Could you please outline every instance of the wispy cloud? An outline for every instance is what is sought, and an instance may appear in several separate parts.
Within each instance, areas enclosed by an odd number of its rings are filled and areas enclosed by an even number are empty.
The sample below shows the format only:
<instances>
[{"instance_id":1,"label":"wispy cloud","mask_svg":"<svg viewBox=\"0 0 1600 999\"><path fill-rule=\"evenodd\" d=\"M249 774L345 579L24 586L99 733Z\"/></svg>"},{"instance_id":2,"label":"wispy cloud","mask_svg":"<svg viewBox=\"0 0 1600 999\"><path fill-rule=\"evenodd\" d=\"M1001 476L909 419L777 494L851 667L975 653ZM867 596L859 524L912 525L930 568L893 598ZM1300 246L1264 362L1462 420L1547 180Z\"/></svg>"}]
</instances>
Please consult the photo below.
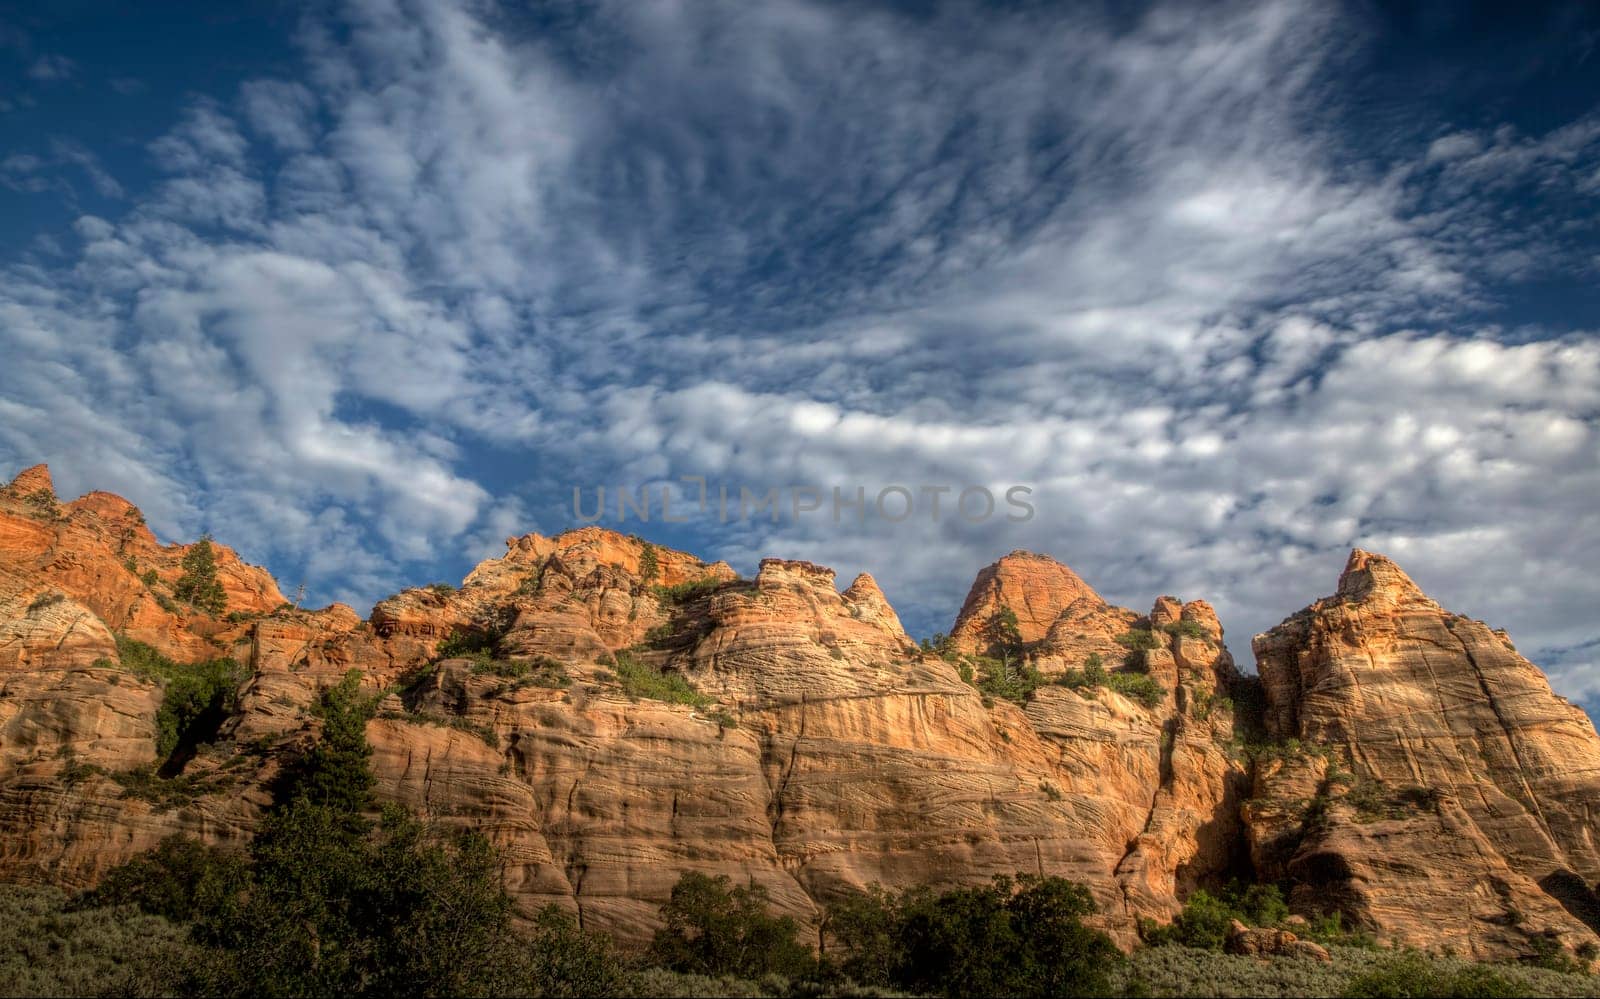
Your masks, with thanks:
<instances>
[{"instance_id":1,"label":"wispy cloud","mask_svg":"<svg viewBox=\"0 0 1600 999\"><path fill-rule=\"evenodd\" d=\"M73 76L77 71L77 64L72 60L59 54L46 53L38 56L31 63L26 72L28 78L36 81L51 82L64 80Z\"/></svg>"},{"instance_id":2,"label":"wispy cloud","mask_svg":"<svg viewBox=\"0 0 1600 999\"><path fill-rule=\"evenodd\" d=\"M148 152L164 175L120 216L79 220L75 255L62 264L20 258L0 276L0 340L14 361L0 371L0 454L53 460L64 484L127 491L169 535L210 527L325 594L368 601L457 551L487 552L513 530L563 527L571 486L707 475L738 484L1031 484L1040 515L1023 528L929 523L691 525L698 549L749 565L758 554L789 553L875 573L914 627L943 625L975 567L1016 546L1068 559L1108 595L1138 606L1162 590L1212 598L1235 633L1263 628L1330 587L1349 544L1388 550L1445 603L1511 627L1525 649L1562 648L1560 683L1574 694L1600 688L1593 623L1600 364L1593 329L1499 329L1482 310L1509 283L1593 267L1592 230L1546 223L1579 203L1593 216L1595 117L1530 134L1511 127L1420 131L1413 148L1376 160L1349 129L1340 76L1369 26L1324 4L1171 7L1124 19L1059 8L918 15L808 3L603 5L553 32L533 30L511 9L369 0L302 27L303 72L195 100ZM84 165L59 151L0 164L9 184Z\"/></svg>"}]
</instances>

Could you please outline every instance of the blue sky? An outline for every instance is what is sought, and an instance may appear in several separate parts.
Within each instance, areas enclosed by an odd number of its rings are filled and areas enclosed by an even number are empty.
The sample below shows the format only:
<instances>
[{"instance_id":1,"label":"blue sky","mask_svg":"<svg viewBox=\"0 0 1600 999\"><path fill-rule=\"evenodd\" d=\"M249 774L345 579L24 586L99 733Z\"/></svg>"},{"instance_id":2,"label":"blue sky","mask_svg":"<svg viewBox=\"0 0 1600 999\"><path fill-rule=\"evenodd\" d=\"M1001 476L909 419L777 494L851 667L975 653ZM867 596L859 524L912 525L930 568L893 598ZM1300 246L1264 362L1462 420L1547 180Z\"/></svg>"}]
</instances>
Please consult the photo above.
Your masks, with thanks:
<instances>
[{"instance_id":1,"label":"blue sky","mask_svg":"<svg viewBox=\"0 0 1600 999\"><path fill-rule=\"evenodd\" d=\"M1254 3L1249 5L696 3L358 3L313 5L10 5L0 18L0 470L49 460L62 493L109 488L139 503L164 539L211 531L313 597L366 605L407 583L457 578L512 534L572 527L571 487L632 487L698 475L734 487L1030 486L1033 521L769 522L611 525L751 569L761 555L800 557L875 575L916 634L946 627L976 569L1015 547L1053 553L1118 602L1144 609L1159 592L1213 601L1244 664L1250 636L1330 589L1351 545L1390 553L1445 605L1505 627L1569 696L1600 695L1600 230L1600 15L1592 5Z\"/></svg>"}]
</instances>

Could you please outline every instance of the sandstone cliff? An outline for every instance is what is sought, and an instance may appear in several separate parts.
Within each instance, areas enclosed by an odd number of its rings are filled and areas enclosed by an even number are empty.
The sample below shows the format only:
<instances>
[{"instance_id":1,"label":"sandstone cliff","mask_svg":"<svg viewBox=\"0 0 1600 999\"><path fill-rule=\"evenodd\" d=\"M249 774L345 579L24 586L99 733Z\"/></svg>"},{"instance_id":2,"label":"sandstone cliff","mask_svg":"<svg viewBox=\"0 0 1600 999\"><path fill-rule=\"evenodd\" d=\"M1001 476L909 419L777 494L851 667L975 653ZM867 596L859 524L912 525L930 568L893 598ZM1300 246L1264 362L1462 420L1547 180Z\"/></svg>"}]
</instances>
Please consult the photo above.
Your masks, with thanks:
<instances>
[{"instance_id":1,"label":"sandstone cliff","mask_svg":"<svg viewBox=\"0 0 1600 999\"><path fill-rule=\"evenodd\" d=\"M287 605L270 577L218 546L228 613L215 619L170 599L185 547L159 544L127 502L99 492L62 506L40 467L0 492L0 877L84 886L173 831L231 843L250 836L280 762L314 735L317 693L353 669L382 701L369 729L381 794L437 820L480 828L506 852L508 885L525 912L552 901L578 912L586 926L641 940L680 872L693 869L756 879L807 925L840 891L869 884L951 883L1022 871L1066 875L1091 887L1107 930L1131 945L1138 917L1169 919L1194 887L1252 873L1291 880L1302 912L1332 907L1397 938L1497 955L1526 948L1528 934L1553 930L1570 947L1587 938L1588 887L1600 879L1587 816L1600 802L1593 731L1496 632L1441 612L1386 560L1358 552L1338 592L1257 639L1270 749L1251 753L1255 681L1238 673L1210 604L1159 597L1147 615L1112 606L1063 564L1019 551L980 571L943 650L918 649L870 575L841 588L829 568L771 559L748 581L726 566L597 528L508 539L506 555L479 564L460 585L413 588L381 602L365 620L342 604L314 611ZM227 654L243 666L236 709L190 758L156 759L161 686L120 663L116 635L138 638L183 663ZM996 697L978 686L995 671L1030 679L1020 692ZM1015 647L995 648L996 623L1015 617ZM679 693L664 701L639 695L638 677ZM1450 870L1431 869L1448 834Z\"/></svg>"},{"instance_id":2,"label":"sandstone cliff","mask_svg":"<svg viewBox=\"0 0 1600 999\"><path fill-rule=\"evenodd\" d=\"M1358 550L1352 553L1336 591L1253 641L1265 695L1265 723L1278 751L1261 762L1246 813L1256 867L1268 877L1288 877L1295 885L1295 901L1304 906L1336 907L1398 940L1486 957L1527 950L1531 936L1549 935L1570 946L1593 939L1600 915L1593 888L1600 879L1600 857L1594 837L1600 810L1600 740L1585 713L1553 693L1542 673L1517 653L1504 633L1441 609L1388 558Z\"/></svg>"}]
</instances>

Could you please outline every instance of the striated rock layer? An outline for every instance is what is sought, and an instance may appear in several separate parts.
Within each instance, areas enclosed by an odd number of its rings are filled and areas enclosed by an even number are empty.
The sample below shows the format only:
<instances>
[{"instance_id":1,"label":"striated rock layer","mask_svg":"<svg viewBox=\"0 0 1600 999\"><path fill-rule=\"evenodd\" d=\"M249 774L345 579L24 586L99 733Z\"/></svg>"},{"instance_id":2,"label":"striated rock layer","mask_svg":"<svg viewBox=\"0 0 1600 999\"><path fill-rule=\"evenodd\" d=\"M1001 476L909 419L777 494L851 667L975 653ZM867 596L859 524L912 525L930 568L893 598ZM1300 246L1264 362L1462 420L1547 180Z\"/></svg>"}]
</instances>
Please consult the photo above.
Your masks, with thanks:
<instances>
[{"instance_id":1,"label":"striated rock layer","mask_svg":"<svg viewBox=\"0 0 1600 999\"><path fill-rule=\"evenodd\" d=\"M1597 795L1594 732L1496 632L1441 612L1386 560L1357 552L1338 593L1257 639L1262 685L1238 674L1210 604L1161 596L1147 615L1110 605L1072 571L1047 557L1017 551L980 572L943 649L919 649L870 575L843 587L826 567L769 558L751 581L726 566L597 528L508 539L506 555L479 564L460 585L413 588L381 602L366 620L343 604L312 611L287 604L270 577L217 546L228 609L216 619L170 599L185 547L160 545L126 501L98 492L62 506L41 466L0 491L0 877L84 886L174 831L225 844L245 841L269 802L268 784L286 757L314 738L317 694L353 669L381 700L369 730L380 794L436 820L479 828L505 851L508 887L525 913L552 902L577 912L586 926L641 940L683 870L723 873L766 884L777 904L812 927L831 898L873 882L952 884L1025 871L1081 880L1099 901L1101 924L1129 946L1139 918L1169 919L1194 888L1252 874L1289 881L1296 908L1311 914L1331 907L1398 939L1497 955L1527 948L1529 934L1551 931L1573 948L1591 935L1584 908L1600 872L1587 829ZM182 663L228 655L243 666L238 709L191 758L156 759L160 683L123 668L116 636L139 638ZM658 672L696 692L676 703L630 697L626 677ZM1039 684L1016 702L984 693L994 675L1032 675ZM1319 752L1246 751L1243 742L1264 724L1270 738Z\"/></svg>"},{"instance_id":2,"label":"striated rock layer","mask_svg":"<svg viewBox=\"0 0 1600 999\"><path fill-rule=\"evenodd\" d=\"M1554 694L1542 673L1517 653L1504 633L1446 611L1428 597L1389 559L1359 550L1353 552L1334 595L1318 601L1253 642L1265 695L1267 733L1291 747L1259 767L1246 815L1256 867L1268 877L1288 877L1295 885L1295 901L1305 906L1335 907L1401 941L1487 957L1527 950L1530 936L1549 935L1572 947L1594 938L1600 915L1593 888L1600 880L1600 851L1594 839L1600 812L1600 740L1585 713Z\"/></svg>"}]
</instances>

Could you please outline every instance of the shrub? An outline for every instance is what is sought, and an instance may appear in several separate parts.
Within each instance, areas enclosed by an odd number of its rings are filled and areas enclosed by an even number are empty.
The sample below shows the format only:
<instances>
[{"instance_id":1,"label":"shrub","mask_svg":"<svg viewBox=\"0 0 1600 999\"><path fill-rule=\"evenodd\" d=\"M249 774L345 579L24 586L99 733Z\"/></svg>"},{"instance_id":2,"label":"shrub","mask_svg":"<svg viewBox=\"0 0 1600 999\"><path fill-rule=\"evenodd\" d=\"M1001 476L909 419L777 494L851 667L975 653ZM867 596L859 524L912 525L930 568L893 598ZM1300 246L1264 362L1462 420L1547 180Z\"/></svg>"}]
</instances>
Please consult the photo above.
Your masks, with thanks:
<instances>
[{"instance_id":1,"label":"shrub","mask_svg":"<svg viewBox=\"0 0 1600 999\"><path fill-rule=\"evenodd\" d=\"M922 651L934 654L943 654L948 650L950 640L948 634L941 632L936 632L932 636L922 639L919 644Z\"/></svg>"},{"instance_id":2,"label":"shrub","mask_svg":"<svg viewBox=\"0 0 1600 999\"><path fill-rule=\"evenodd\" d=\"M1417 952L1408 952L1385 962L1377 968L1355 977L1341 994L1358 999L1385 997L1513 997L1529 994L1501 972L1484 965L1458 967L1432 960Z\"/></svg>"},{"instance_id":3,"label":"shrub","mask_svg":"<svg viewBox=\"0 0 1600 999\"><path fill-rule=\"evenodd\" d=\"M616 654L615 673L626 694L633 699L644 698L699 707L712 703L712 699L697 692L681 675L662 671L639 660L626 650Z\"/></svg>"},{"instance_id":4,"label":"shrub","mask_svg":"<svg viewBox=\"0 0 1600 999\"><path fill-rule=\"evenodd\" d=\"M199 540L189 546L181 562L182 574L172 587L173 596L199 610L212 615L220 614L226 607L226 595L216 575L215 554L210 534L203 534Z\"/></svg>"},{"instance_id":5,"label":"shrub","mask_svg":"<svg viewBox=\"0 0 1600 999\"><path fill-rule=\"evenodd\" d=\"M29 604L26 613L32 614L65 601L67 597L58 591L48 591L39 594Z\"/></svg>"},{"instance_id":6,"label":"shrub","mask_svg":"<svg viewBox=\"0 0 1600 999\"><path fill-rule=\"evenodd\" d=\"M653 586L650 591L660 603L671 606L677 606L690 603L717 590L722 585L722 581L715 578L703 578L696 580L691 580L668 586Z\"/></svg>"},{"instance_id":7,"label":"shrub","mask_svg":"<svg viewBox=\"0 0 1600 999\"><path fill-rule=\"evenodd\" d=\"M1141 936L1152 946L1175 945L1206 950L1221 951L1231 924L1235 920L1250 926L1276 926L1288 917L1289 911L1279 887L1271 884L1251 884L1247 886L1235 881L1216 894L1200 888L1190 895L1180 913L1169 926L1159 926L1147 920L1140 925Z\"/></svg>"},{"instance_id":8,"label":"shrub","mask_svg":"<svg viewBox=\"0 0 1600 999\"><path fill-rule=\"evenodd\" d=\"M166 919L128 906L70 906L68 896L56 888L4 885L0 887L0 982L8 995L51 996L130 995L170 995L178 991L174 973L197 960L196 949L187 941L184 929Z\"/></svg>"},{"instance_id":9,"label":"shrub","mask_svg":"<svg viewBox=\"0 0 1600 999\"><path fill-rule=\"evenodd\" d=\"M450 596L457 592L457 587L451 583L445 582L435 582L428 585L424 588L440 596Z\"/></svg>"},{"instance_id":10,"label":"shrub","mask_svg":"<svg viewBox=\"0 0 1600 999\"><path fill-rule=\"evenodd\" d=\"M438 642L435 648L435 659L470 658L482 654L491 656L497 643L492 636L476 630L455 630Z\"/></svg>"},{"instance_id":11,"label":"shrub","mask_svg":"<svg viewBox=\"0 0 1600 999\"><path fill-rule=\"evenodd\" d=\"M770 973L795 977L811 973L815 965L810 950L796 939L799 927L792 918L773 916L768 907L769 898L765 887L754 882L734 888L727 876L712 877L691 871L682 875L660 913L665 925L656 932L649 950L651 960L676 972L715 976L730 975L753 979Z\"/></svg>"},{"instance_id":12,"label":"shrub","mask_svg":"<svg viewBox=\"0 0 1600 999\"><path fill-rule=\"evenodd\" d=\"M1162 648L1162 642L1149 628L1144 629L1132 629L1115 638L1117 642L1132 651L1147 651Z\"/></svg>"},{"instance_id":13,"label":"shrub","mask_svg":"<svg viewBox=\"0 0 1600 999\"><path fill-rule=\"evenodd\" d=\"M1168 634L1201 640L1209 640L1209 636L1203 627L1196 621L1188 619L1183 619L1162 626L1162 630Z\"/></svg>"},{"instance_id":14,"label":"shrub","mask_svg":"<svg viewBox=\"0 0 1600 999\"><path fill-rule=\"evenodd\" d=\"M61 508L56 498L50 489L42 487L22 496L23 501L32 509L34 515L41 518L53 520L61 517Z\"/></svg>"},{"instance_id":15,"label":"shrub","mask_svg":"<svg viewBox=\"0 0 1600 999\"><path fill-rule=\"evenodd\" d=\"M120 635L117 639L119 656L123 666L142 678L158 683L163 689L163 699L157 714L157 753L165 769L182 763L195 747L214 738L222 723L237 710L238 690L249 674L231 658L220 658L199 663L179 664L160 653L148 644Z\"/></svg>"},{"instance_id":16,"label":"shrub","mask_svg":"<svg viewBox=\"0 0 1600 999\"><path fill-rule=\"evenodd\" d=\"M1018 704L1025 704L1038 687L1047 683L1046 678L1030 664L1001 662L981 658L983 669L975 685L981 692L991 697L1010 700Z\"/></svg>"},{"instance_id":17,"label":"shrub","mask_svg":"<svg viewBox=\"0 0 1600 999\"><path fill-rule=\"evenodd\" d=\"M1110 989L1109 973L1121 963L1121 955L1106 935L1083 925L1082 918L1095 910L1087 889L1062 879L1024 876L1015 881L1002 877L983 887L950 890L937 895L924 887L896 894L874 887L864 894L848 897L830 909L825 934L838 943L837 969L862 984L896 987L916 994L1044 996L1098 994Z\"/></svg>"},{"instance_id":18,"label":"shrub","mask_svg":"<svg viewBox=\"0 0 1600 999\"><path fill-rule=\"evenodd\" d=\"M1148 675L1137 673L1118 672L1109 674L1105 685L1110 689L1139 702L1147 708L1152 708L1160 704L1166 696L1166 691L1158 682Z\"/></svg>"},{"instance_id":19,"label":"shrub","mask_svg":"<svg viewBox=\"0 0 1600 999\"><path fill-rule=\"evenodd\" d=\"M517 660L511 661L488 658L479 658L472 663L471 672L476 675L490 675L517 681L512 687L517 690L528 685L554 689L570 686L571 682L564 663L551 657L542 656L532 660Z\"/></svg>"}]
</instances>

